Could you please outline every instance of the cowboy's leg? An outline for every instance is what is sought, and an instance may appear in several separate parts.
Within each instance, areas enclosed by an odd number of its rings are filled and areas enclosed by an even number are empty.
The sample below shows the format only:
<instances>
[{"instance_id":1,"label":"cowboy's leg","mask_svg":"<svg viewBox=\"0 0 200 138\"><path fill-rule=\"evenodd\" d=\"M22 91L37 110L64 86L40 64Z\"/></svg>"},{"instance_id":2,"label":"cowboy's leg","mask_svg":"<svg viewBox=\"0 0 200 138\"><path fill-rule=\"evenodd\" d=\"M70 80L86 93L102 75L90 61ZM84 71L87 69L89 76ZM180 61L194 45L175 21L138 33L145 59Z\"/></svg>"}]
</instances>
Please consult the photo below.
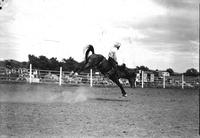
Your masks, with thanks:
<instances>
[{"instance_id":1,"label":"cowboy's leg","mask_svg":"<svg viewBox=\"0 0 200 138\"><path fill-rule=\"evenodd\" d=\"M112 66L112 68L109 72L108 70L108 75L110 75L114 74L117 69L117 63L114 59L113 60L110 56L108 60Z\"/></svg>"}]
</instances>

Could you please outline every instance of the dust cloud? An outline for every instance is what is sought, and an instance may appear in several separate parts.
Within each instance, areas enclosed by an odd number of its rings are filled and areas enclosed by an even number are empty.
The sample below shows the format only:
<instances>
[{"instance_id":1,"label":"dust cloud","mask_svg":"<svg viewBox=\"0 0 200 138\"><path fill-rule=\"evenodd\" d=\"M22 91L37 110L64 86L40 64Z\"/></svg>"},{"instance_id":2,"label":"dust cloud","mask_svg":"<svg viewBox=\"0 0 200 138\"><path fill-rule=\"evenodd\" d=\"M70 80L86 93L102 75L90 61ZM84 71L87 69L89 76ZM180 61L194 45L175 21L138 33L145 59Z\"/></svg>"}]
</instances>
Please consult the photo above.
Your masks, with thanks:
<instances>
[{"instance_id":1,"label":"dust cloud","mask_svg":"<svg viewBox=\"0 0 200 138\"><path fill-rule=\"evenodd\" d=\"M51 98L57 101L59 101L71 103L83 102L91 98L94 98L94 94L91 93L91 91L88 91L90 90L83 87L78 88L75 92L65 91L61 92L60 95L57 96L58 95L53 95L56 97L53 97Z\"/></svg>"},{"instance_id":2,"label":"dust cloud","mask_svg":"<svg viewBox=\"0 0 200 138\"><path fill-rule=\"evenodd\" d=\"M91 98L94 98L94 94L92 93L90 88L83 87L79 87L71 88L66 87L62 89L60 87L44 86L35 86L27 85L29 86L20 85L14 86L16 85L8 85L4 86L0 85L0 102L31 102L48 103L55 102L74 103L82 102L86 101Z\"/></svg>"}]
</instances>

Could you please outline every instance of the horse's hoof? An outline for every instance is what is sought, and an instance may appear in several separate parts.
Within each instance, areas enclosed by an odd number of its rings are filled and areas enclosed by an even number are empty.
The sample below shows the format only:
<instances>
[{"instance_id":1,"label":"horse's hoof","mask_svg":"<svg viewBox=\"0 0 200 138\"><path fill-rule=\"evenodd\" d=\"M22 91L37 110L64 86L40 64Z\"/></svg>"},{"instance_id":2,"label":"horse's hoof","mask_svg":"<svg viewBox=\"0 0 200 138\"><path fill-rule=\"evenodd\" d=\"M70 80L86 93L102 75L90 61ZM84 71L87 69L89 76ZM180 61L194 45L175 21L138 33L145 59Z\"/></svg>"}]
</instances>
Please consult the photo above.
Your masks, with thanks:
<instances>
[{"instance_id":1,"label":"horse's hoof","mask_svg":"<svg viewBox=\"0 0 200 138\"><path fill-rule=\"evenodd\" d=\"M127 97L127 94L124 94L121 96L126 97Z\"/></svg>"}]
</instances>

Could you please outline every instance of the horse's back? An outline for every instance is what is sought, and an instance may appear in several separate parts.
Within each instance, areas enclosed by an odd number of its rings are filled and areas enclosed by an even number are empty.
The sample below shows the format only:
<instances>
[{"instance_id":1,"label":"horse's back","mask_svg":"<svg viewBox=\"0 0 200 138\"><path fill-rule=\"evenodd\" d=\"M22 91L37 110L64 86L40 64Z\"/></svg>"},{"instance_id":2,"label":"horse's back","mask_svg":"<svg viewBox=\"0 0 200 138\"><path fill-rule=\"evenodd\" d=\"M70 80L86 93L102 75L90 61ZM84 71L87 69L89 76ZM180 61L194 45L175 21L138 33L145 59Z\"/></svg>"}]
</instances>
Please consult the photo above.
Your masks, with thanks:
<instances>
[{"instance_id":1,"label":"horse's back","mask_svg":"<svg viewBox=\"0 0 200 138\"><path fill-rule=\"evenodd\" d=\"M91 65L95 66L104 74L109 71L112 67L108 61L103 55L99 54L93 54L89 56L89 60L90 64L93 64Z\"/></svg>"},{"instance_id":2,"label":"horse's back","mask_svg":"<svg viewBox=\"0 0 200 138\"><path fill-rule=\"evenodd\" d=\"M104 58L104 56L100 54L94 54L90 55L90 58Z\"/></svg>"},{"instance_id":3,"label":"horse's back","mask_svg":"<svg viewBox=\"0 0 200 138\"><path fill-rule=\"evenodd\" d=\"M89 59L93 60L97 62L101 61L106 58L102 55L100 54L93 54L89 56Z\"/></svg>"}]
</instances>

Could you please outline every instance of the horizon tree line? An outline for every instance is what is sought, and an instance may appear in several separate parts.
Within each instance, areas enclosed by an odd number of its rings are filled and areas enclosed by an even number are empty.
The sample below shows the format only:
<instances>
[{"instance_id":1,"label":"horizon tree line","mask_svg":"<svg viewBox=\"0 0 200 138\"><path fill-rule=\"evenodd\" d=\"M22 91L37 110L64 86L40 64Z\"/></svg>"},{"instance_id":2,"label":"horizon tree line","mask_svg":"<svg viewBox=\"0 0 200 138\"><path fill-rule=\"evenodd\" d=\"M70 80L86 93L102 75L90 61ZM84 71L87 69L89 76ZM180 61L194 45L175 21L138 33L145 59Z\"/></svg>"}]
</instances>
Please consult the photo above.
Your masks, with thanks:
<instances>
[{"instance_id":1,"label":"horizon tree line","mask_svg":"<svg viewBox=\"0 0 200 138\"><path fill-rule=\"evenodd\" d=\"M20 62L12 59L8 60L0 61L0 67L5 67L9 69L16 68L29 68L29 64L32 64L32 66L34 69L47 70L54 70L59 71L60 67L62 67L64 71L73 71L79 67L84 62L78 62L71 57L70 57L67 59L64 58L60 61L55 57L50 58L50 59L45 56L42 55L38 57L34 55L29 54L28 57L28 62L24 61L25 62ZM184 75L189 76L196 76L200 75L197 69L193 68L188 68L184 73ZM155 73L158 72L158 69L154 70L152 70L145 66L136 66L136 69L144 71L151 71ZM172 76L177 75L172 68L168 68L164 71L170 72L168 73ZM89 70L85 71L88 72Z\"/></svg>"}]
</instances>

